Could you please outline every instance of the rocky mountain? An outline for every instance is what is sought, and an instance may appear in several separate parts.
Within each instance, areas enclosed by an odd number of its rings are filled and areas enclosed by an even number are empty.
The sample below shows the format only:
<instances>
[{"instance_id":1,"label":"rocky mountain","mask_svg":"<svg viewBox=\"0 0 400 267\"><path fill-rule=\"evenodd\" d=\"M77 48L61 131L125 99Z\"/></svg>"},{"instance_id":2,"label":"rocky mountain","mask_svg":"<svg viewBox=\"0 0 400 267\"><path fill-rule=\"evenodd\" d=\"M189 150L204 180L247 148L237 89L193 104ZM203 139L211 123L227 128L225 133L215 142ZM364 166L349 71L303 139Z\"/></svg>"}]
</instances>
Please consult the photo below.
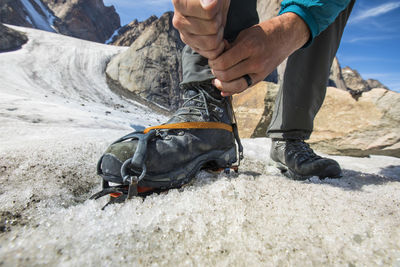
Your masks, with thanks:
<instances>
[{"instance_id":1,"label":"rocky mountain","mask_svg":"<svg viewBox=\"0 0 400 267\"><path fill-rule=\"evenodd\" d=\"M117 33L112 39L109 44L120 46L129 46L142 34L145 29L151 25L152 25L152 23L158 19L156 16L151 16L146 20L142 22L138 22L136 19L130 23L120 28Z\"/></svg>"},{"instance_id":2,"label":"rocky mountain","mask_svg":"<svg viewBox=\"0 0 400 267\"><path fill-rule=\"evenodd\" d=\"M108 7L104 6L103 0L10 0L0 0L0 11L1 17L0 22L19 26L30 27L48 31L55 32L87 40L104 43L112 35L114 31L120 27L120 19L113 6Z\"/></svg>"},{"instance_id":3,"label":"rocky mountain","mask_svg":"<svg viewBox=\"0 0 400 267\"><path fill-rule=\"evenodd\" d=\"M15 25L27 27L32 27L33 22L26 19L29 17L24 7L20 1L10 0L0 0L0 22Z\"/></svg>"},{"instance_id":4,"label":"rocky mountain","mask_svg":"<svg viewBox=\"0 0 400 267\"><path fill-rule=\"evenodd\" d=\"M107 67L106 73L111 87L118 91L130 92L150 102L161 106L169 110L173 110L177 108L180 96L179 83L182 77L181 60L181 51L184 46L180 39L179 34L172 24L173 12L167 12L158 19L151 18L148 22L148 26L144 27L144 23L137 25L143 28L136 31L138 36L127 51L118 55L111 60ZM134 28L129 30L135 32Z\"/></svg>"},{"instance_id":5,"label":"rocky mountain","mask_svg":"<svg viewBox=\"0 0 400 267\"><path fill-rule=\"evenodd\" d=\"M0 23L0 52L10 51L18 49L24 44L29 40L25 34L9 28Z\"/></svg>"},{"instance_id":6,"label":"rocky mountain","mask_svg":"<svg viewBox=\"0 0 400 267\"><path fill-rule=\"evenodd\" d=\"M116 12L114 6L106 7L102 0L42 0L54 13L61 21L61 23L54 25L59 29L60 33L87 40L103 43L110 38L114 31L120 27L120 17Z\"/></svg>"}]
</instances>

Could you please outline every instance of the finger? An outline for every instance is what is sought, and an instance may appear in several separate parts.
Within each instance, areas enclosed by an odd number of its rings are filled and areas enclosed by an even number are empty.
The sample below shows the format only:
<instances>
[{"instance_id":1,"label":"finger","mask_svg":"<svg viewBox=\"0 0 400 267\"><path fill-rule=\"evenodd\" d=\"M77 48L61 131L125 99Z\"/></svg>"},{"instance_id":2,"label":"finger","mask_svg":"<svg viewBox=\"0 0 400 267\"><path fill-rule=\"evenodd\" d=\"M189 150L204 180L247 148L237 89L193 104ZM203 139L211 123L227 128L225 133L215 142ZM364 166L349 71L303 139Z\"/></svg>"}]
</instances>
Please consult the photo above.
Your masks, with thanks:
<instances>
[{"instance_id":1,"label":"finger","mask_svg":"<svg viewBox=\"0 0 400 267\"><path fill-rule=\"evenodd\" d=\"M218 14L220 10L220 5L218 0L172 0L175 10L175 12L181 13L182 15L187 16L210 20Z\"/></svg>"},{"instance_id":2,"label":"finger","mask_svg":"<svg viewBox=\"0 0 400 267\"><path fill-rule=\"evenodd\" d=\"M181 32L181 37L182 41L188 45L193 48L194 47L198 49L199 50L206 51L218 49L221 43L223 43L223 33L224 29L220 27L220 29L216 35L195 35L185 32Z\"/></svg>"},{"instance_id":3,"label":"finger","mask_svg":"<svg viewBox=\"0 0 400 267\"><path fill-rule=\"evenodd\" d=\"M195 51L204 57L208 59L214 59L216 58L224 51L225 47L224 43L221 42L218 48L214 50L207 50L209 51L203 50L196 50L195 48Z\"/></svg>"},{"instance_id":4,"label":"finger","mask_svg":"<svg viewBox=\"0 0 400 267\"><path fill-rule=\"evenodd\" d=\"M224 82L217 79L212 80L212 84L218 89L221 91L221 95L224 96L229 96L231 95L240 93L244 91L254 85L263 80L263 78L262 74L257 74L253 73L255 74L248 74L250 81L247 80L244 76L232 81L228 82Z\"/></svg>"},{"instance_id":5,"label":"finger","mask_svg":"<svg viewBox=\"0 0 400 267\"><path fill-rule=\"evenodd\" d=\"M214 70L226 70L230 68L249 57L250 53L249 49L245 49L241 43L231 44L232 47L224 52L222 55L217 58L213 60L210 60L209 63L210 67Z\"/></svg>"},{"instance_id":6,"label":"finger","mask_svg":"<svg viewBox=\"0 0 400 267\"><path fill-rule=\"evenodd\" d=\"M235 80L249 73L256 73L260 70L261 66L254 60L249 59L245 59L232 67L226 70L221 71L219 70L212 69L213 74L220 80L224 82L228 82L234 80Z\"/></svg>"},{"instance_id":7,"label":"finger","mask_svg":"<svg viewBox=\"0 0 400 267\"><path fill-rule=\"evenodd\" d=\"M184 16L179 13L175 13L173 19L173 26L179 31L184 31L190 33L194 35L214 35L218 33L221 28L223 28L222 21L222 15L218 15L212 20L205 20L194 17L188 17Z\"/></svg>"},{"instance_id":8,"label":"finger","mask_svg":"<svg viewBox=\"0 0 400 267\"><path fill-rule=\"evenodd\" d=\"M248 87L247 83L245 79L241 77L241 78L229 82L225 82L218 80L220 79L214 79L212 82L215 87L221 91L223 96L231 95L240 93L247 89Z\"/></svg>"}]
</instances>

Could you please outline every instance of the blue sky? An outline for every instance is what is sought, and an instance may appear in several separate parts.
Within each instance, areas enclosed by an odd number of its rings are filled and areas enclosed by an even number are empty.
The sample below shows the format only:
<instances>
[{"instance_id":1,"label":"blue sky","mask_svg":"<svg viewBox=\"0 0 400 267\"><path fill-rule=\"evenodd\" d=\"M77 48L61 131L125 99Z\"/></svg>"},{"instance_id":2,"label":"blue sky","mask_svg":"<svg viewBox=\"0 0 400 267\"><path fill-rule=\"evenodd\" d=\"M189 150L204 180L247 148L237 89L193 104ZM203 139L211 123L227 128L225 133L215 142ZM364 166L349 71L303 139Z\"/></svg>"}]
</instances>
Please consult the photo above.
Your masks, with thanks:
<instances>
[{"instance_id":1,"label":"blue sky","mask_svg":"<svg viewBox=\"0 0 400 267\"><path fill-rule=\"evenodd\" d=\"M354 8L343 37L337 56L342 67L348 66L358 71L364 79L372 78L380 81L391 89L400 92L400 0L358 0ZM104 0L105 5L114 5L121 18L121 24L125 25L135 19L141 21L146 19L153 14L159 16L169 10L173 10L171 0Z\"/></svg>"}]
</instances>

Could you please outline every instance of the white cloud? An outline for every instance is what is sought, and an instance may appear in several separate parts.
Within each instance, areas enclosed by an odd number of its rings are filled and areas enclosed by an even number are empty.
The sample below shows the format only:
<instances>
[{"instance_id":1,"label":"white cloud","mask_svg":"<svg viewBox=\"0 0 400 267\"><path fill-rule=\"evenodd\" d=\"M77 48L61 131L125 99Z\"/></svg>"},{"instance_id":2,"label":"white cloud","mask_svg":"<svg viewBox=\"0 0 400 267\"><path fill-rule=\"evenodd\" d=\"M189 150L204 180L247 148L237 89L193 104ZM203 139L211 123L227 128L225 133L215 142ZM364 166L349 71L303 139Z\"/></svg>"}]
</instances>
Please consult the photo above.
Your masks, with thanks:
<instances>
[{"instance_id":1,"label":"white cloud","mask_svg":"<svg viewBox=\"0 0 400 267\"><path fill-rule=\"evenodd\" d=\"M351 18L350 19L349 23L355 23L360 22L369 18L375 17L389 12L400 7L400 2L390 2L388 3L382 4L376 7L371 8L363 11L361 12L357 15Z\"/></svg>"},{"instance_id":2,"label":"white cloud","mask_svg":"<svg viewBox=\"0 0 400 267\"><path fill-rule=\"evenodd\" d=\"M380 41L385 40L389 40L398 39L398 36L388 35L383 35L379 36L364 36L354 37L348 38L343 40L343 42L350 43L365 42Z\"/></svg>"}]
</instances>

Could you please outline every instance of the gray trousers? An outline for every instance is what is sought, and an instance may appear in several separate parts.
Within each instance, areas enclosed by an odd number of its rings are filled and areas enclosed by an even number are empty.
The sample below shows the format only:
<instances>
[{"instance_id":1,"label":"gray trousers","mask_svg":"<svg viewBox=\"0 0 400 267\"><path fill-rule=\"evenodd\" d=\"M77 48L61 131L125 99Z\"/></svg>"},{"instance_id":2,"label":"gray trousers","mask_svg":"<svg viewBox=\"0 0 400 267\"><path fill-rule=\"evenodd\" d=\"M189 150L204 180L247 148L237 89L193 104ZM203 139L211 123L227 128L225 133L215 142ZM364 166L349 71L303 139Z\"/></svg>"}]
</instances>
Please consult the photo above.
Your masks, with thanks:
<instances>
[{"instance_id":1,"label":"gray trousers","mask_svg":"<svg viewBox=\"0 0 400 267\"><path fill-rule=\"evenodd\" d=\"M331 65L338 49L345 26L354 4L356 0L352 0L347 8L340 13L336 19L328 28L315 38L312 44L308 47L299 49L288 58L286 69L284 75L276 101L275 108L270 125L267 131L267 136L276 139L300 139L304 140L309 138L313 129L313 121L324 100L326 92L326 87L329 76ZM224 37L231 42L236 38L239 32L258 23L259 19L256 9L256 0L231 0ZM182 61L183 65L183 79L182 84L197 81L206 81L214 78L208 65L207 59L194 52L190 47L186 46L183 51Z\"/></svg>"}]
</instances>

